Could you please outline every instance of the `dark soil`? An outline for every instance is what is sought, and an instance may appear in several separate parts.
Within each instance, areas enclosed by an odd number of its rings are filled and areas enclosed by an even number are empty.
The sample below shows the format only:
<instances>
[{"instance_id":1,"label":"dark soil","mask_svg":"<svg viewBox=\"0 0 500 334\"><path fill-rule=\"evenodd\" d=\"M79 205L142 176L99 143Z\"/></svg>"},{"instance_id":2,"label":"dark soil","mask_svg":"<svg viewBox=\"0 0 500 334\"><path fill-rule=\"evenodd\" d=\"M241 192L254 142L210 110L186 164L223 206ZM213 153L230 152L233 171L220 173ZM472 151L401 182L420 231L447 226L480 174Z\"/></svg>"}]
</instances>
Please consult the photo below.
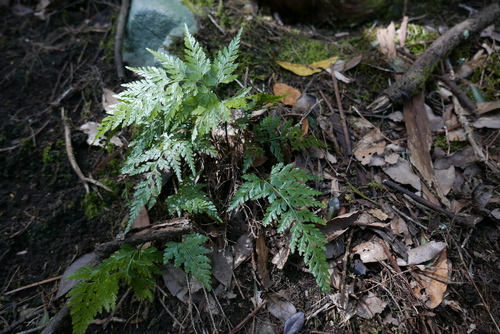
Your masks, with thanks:
<instances>
[{"instance_id":1,"label":"dark soil","mask_svg":"<svg viewBox=\"0 0 500 334\"><path fill-rule=\"evenodd\" d=\"M65 302L54 299L59 282L54 280L12 293L16 289L57 277L78 257L93 250L96 244L114 240L128 209L123 205L125 185L112 164L94 174L95 178L113 185L114 192L110 194L99 188L92 188L93 195L88 195L71 166L66 153L61 112L63 108L71 121L72 144L78 164L86 176L93 172L110 151L88 146L85 136L76 129L87 121L100 121L105 116L101 100L103 88L120 91L113 55L114 26L121 1L78 1L59 6L47 20L43 21L29 14L20 17L5 7L0 7L0 291L0 332L19 332L45 324L42 313L30 320L22 317L42 307L49 317L53 317ZM436 333L496 333L496 328L490 317L500 318L500 255L498 222L485 219L473 231L454 226L452 231L441 231L442 239L465 245L467 254L475 256L464 260L474 265L468 268L458 251L449 250L448 258L454 263L455 283L448 286L449 293L457 303L456 307L440 306L429 312L416 303L414 309L406 310L411 316L403 332ZM129 296L113 316L121 321L112 321L105 329L100 325L91 325L88 333L192 333L190 312L207 323L203 327L212 332L213 328L207 315L197 313L194 306L181 303L174 297L166 298L159 293L153 303L145 305ZM275 282L274 291L286 290L296 308L310 314L326 303L313 278L301 270L302 266L298 260L283 271L273 270L270 278ZM251 263L247 262L235 271L241 290L236 299L229 300L221 299L221 306L229 320L216 319L220 333L229 332L227 323L237 326L254 308L249 298L255 294ZM302 333L387 333L395 332L383 326L380 317L367 320L356 318L346 325L340 325L339 313L323 311L307 322ZM372 282L380 279L381 266L374 265L366 276L356 278L355 292L371 288L378 295L406 306L408 302L402 288L400 295L389 295L387 290L373 287ZM242 333L253 333L254 322L271 321L276 332L283 332L282 324L263 310L243 328ZM197 38L203 43L213 43L210 27L201 31ZM181 328L173 326L173 319L164 312L164 306L173 312L176 318L185 322ZM357 230L349 235L352 241L367 239L367 231ZM166 217L154 212L150 216L152 220ZM24 319L18 327L8 329L18 319ZM63 327L60 333L71 333L70 327ZM306 78L296 85L303 87L308 83ZM34 8L36 4L23 2L29 8ZM160 278L159 287L165 290ZM320 82L316 90L323 89ZM476 2L470 5L482 6Z\"/></svg>"}]
</instances>

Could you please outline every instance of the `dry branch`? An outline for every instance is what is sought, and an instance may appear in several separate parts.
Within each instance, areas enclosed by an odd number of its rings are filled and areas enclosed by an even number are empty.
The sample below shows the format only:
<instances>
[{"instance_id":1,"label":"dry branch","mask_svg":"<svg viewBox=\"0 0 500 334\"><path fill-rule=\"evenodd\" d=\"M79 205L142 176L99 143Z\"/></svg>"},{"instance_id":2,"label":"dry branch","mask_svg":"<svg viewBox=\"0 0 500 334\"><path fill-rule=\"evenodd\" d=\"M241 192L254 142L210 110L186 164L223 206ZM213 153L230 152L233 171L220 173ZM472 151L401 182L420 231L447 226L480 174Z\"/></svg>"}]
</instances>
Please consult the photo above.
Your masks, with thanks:
<instances>
[{"instance_id":1,"label":"dry branch","mask_svg":"<svg viewBox=\"0 0 500 334\"><path fill-rule=\"evenodd\" d=\"M500 3L494 3L485 8L472 17L453 27L433 42L429 48L421 55L404 75L370 104L367 108L376 111L387 109L393 104L402 104L419 91L433 71L437 63L441 60L455 47L475 34L480 32L495 21L500 15Z\"/></svg>"}]
</instances>

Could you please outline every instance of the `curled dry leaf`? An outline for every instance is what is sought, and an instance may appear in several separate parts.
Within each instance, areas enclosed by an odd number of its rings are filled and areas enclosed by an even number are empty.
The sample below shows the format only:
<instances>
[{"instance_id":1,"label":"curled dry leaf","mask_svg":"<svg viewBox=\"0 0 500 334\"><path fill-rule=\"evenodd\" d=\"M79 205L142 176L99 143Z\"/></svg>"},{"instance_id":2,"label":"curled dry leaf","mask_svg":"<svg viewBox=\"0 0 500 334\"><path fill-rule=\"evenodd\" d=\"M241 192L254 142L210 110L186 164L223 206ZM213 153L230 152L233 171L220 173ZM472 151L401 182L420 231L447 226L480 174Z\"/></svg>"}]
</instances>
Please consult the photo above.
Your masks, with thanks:
<instances>
[{"instance_id":1,"label":"curled dry leaf","mask_svg":"<svg viewBox=\"0 0 500 334\"><path fill-rule=\"evenodd\" d=\"M360 256L360 260L364 263L367 263L383 261L387 259L387 256L382 245L380 243L385 241L378 239L374 239L374 240L362 243L353 248L353 251Z\"/></svg>"},{"instance_id":2,"label":"curled dry leaf","mask_svg":"<svg viewBox=\"0 0 500 334\"><path fill-rule=\"evenodd\" d=\"M433 309L441 304L444 294L446 291L448 278L452 268L451 261L448 260L447 257L446 249L444 249L433 266L428 268L423 271L426 274L418 274L421 278L421 285L425 288L428 299L426 302L426 306L431 309Z\"/></svg>"},{"instance_id":3,"label":"curled dry leaf","mask_svg":"<svg viewBox=\"0 0 500 334\"><path fill-rule=\"evenodd\" d=\"M233 256L229 250L213 249L215 250L211 253L212 267L212 273L215 278L227 288L230 288L233 272Z\"/></svg>"},{"instance_id":4,"label":"curled dry leaf","mask_svg":"<svg viewBox=\"0 0 500 334\"><path fill-rule=\"evenodd\" d=\"M234 252L233 261L233 267L235 270L238 266L249 258L252 252L253 247L252 246L252 238L249 234L245 234L241 236L240 236L236 244L233 248L233 254Z\"/></svg>"},{"instance_id":5,"label":"curled dry leaf","mask_svg":"<svg viewBox=\"0 0 500 334\"><path fill-rule=\"evenodd\" d=\"M446 246L446 242L439 242L431 241L421 246L408 250L408 261L404 261L403 259L398 258L396 263L400 266L404 266L420 264L431 260L439 254Z\"/></svg>"},{"instance_id":6,"label":"curled dry leaf","mask_svg":"<svg viewBox=\"0 0 500 334\"><path fill-rule=\"evenodd\" d=\"M385 151L386 143L383 139L382 135L376 130L372 130L361 139L357 144L353 152L355 157L359 161L364 165L369 164L371 160L374 155L380 155Z\"/></svg>"},{"instance_id":7,"label":"curled dry leaf","mask_svg":"<svg viewBox=\"0 0 500 334\"><path fill-rule=\"evenodd\" d=\"M389 166L383 167L382 168L385 173L395 181L399 183L411 185L414 188L419 191L421 190L421 185L419 176L414 173L409 162L400 158L399 158L397 163Z\"/></svg>"}]
</instances>

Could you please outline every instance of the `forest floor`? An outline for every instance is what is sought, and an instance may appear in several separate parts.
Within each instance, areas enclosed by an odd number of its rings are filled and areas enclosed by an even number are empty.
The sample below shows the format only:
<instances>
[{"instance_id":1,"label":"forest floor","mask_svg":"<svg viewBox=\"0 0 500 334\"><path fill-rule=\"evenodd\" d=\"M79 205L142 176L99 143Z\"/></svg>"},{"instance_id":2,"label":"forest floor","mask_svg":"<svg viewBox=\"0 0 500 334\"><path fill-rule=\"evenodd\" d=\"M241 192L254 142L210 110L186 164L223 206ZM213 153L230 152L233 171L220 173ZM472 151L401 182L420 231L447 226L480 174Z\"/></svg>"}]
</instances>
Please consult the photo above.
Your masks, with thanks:
<instances>
[{"instance_id":1,"label":"forest floor","mask_svg":"<svg viewBox=\"0 0 500 334\"><path fill-rule=\"evenodd\" d=\"M324 178L312 186L325 195L319 200L339 199L341 213L326 220L332 291L321 292L300 257L286 256L286 236L277 235L275 227L261 228L256 214L246 228L232 222L214 227L192 217L199 231L211 236L214 245L236 256L239 240L248 240L250 249L240 266L230 268L230 284L226 291L183 300L171 295L160 276L153 302L140 302L123 290L119 297L120 305L113 314L103 313L89 328L87 333L228 333L241 323L240 333L283 333L286 316L302 311L306 317L301 333L500 333L500 176L494 170L500 168L499 116L496 108L468 116L474 137L487 160L478 159L464 131L453 136L448 132L464 130L453 111L459 107L430 78L425 87L425 94L410 98L413 104L431 110L432 117L423 121L430 128L432 170L423 173L408 156L417 156L408 140L412 135L400 115L407 115L409 107L396 106L382 113L371 113L366 108L393 80L396 63L389 64L385 54L368 42L376 40L376 28L387 28L390 22L370 22L351 28L314 27L307 25L283 26L235 0L224 2L224 16L200 17L201 28L195 37L210 54L228 44L241 25L246 25L242 38L239 74L242 84L267 93L299 95L276 106L275 117L298 120L293 114L309 112L307 134L320 139L326 146L301 152L288 148L285 159ZM33 1L0 9L0 333L40 332L65 303L64 297L56 298L61 274L76 258L93 251L96 245L115 240L127 213L125 194L133 185L133 180L118 173L125 155L120 151L112 161L104 160L117 149L90 146L79 127L89 122L100 122L106 115L103 106L104 88L120 93L122 81L117 77L113 54L114 29L121 2L113 1L79 1L56 7L44 21L33 15ZM458 83L471 99L481 92L488 103L500 100L500 67L496 45L499 35L493 31L466 43L450 53L450 62L458 73L466 64L473 72ZM437 32L422 33L424 27L452 26L468 18L468 6L481 10L484 1L470 1L462 8L454 1L447 7L409 6L408 11L416 38L406 42L406 53L419 53L436 38ZM354 80L350 83L334 82L326 70L303 77L278 66L276 59L305 65L337 55L350 59L362 56L344 74ZM112 187L112 193L92 185L88 194L68 160L61 109L70 121L71 145L82 173ZM161 203L147 214L152 224L171 218ZM439 212L402 194L419 194L445 210ZM425 257L409 264L402 259L415 249ZM308 106L300 110L296 98L307 92ZM66 319L57 332L71 333L70 321ZM346 120L349 137L341 134L346 128L331 128ZM382 181L390 180L405 187L401 191ZM339 118L338 93L346 117ZM429 41L417 41L418 36L428 34ZM212 18L223 26L224 32L213 24ZM132 131L120 135L130 141ZM125 82L135 79L129 70ZM286 262L282 269L277 269L280 261Z\"/></svg>"}]
</instances>

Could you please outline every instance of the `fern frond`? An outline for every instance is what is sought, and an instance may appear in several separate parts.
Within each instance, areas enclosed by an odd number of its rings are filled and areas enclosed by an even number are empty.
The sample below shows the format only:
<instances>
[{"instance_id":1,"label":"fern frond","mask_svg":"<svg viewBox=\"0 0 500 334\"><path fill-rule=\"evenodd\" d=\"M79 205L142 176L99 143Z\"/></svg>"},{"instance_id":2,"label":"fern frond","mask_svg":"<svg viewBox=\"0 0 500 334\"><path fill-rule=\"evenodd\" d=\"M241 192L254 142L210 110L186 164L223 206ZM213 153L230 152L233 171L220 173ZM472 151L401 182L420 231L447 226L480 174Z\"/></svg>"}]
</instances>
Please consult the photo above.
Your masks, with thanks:
<instances>
[{"instance_id":1,"label":"fern frond","mask_svg":"<svg viewBox=\"0 0 500 334\"><path fill-rule=\"evenodd\" d=\"M218 52L215 59L211 69L212 74L216 80L216 84L223 83L229 83L235 80L237 75L232 75L238 66L235 62L238 56L239 47L242 31L242 29L240 29L229 45Z\"/></svg>"},{"instance_id":2,"label":"fern frond","mask_svg":"<svg viewBox=\"0 0 500 334\"><path fill-rule=\"evenodd\" d=\"M82 280L69 291L68 295L70 298L69 303L73 326L73 334L83 334L96 315L104 310L109 311L115 308L120 282L124 282L131 286L139 297L144 298L152 298L151 288L155 285L154 275L161 273L155 263L161 261L161 255L156 248L151 248L144 250L134 248L128 245L124 245L120 250L104 261L96 268L89 266L81 268L74 273L67 277L67 279L77 279Z\"/></svg>"},{"instance_id":3,"label":"fern frond","mask_svg":"<svg viewBox=\"0 0 500 334\"><path fill-rule=\"evenodd\" d=\"M176 213L179 217L184 212L201 214L205 213L217 221L222 222L218 214L217 209L206 193L201 190L205 185L203 184L193 184L184 182L181 185L177 193L168 197L166 201L168 206L168 210L172 213Z\"/></svg>"},{"instance_id":4,"label":"fern frond","mask_svg":"<svg viewBox=\"0 0 500 334\"><path fill-rule=\"evenodd\" d=\"M256 200L265 197L269 203L262 221L262 225L266 226L278 220L278 233L285 233L288 229L291 234L291 252L297 251L302 255L310 270L323 290L328 290L328 265L324 251L327 240L323 234L311 223L326 224L323 220L307 209L301 207L320 207L325 206L313 197L321 194L303 183L317 178L303 170L289 165L280 164L274 165L269 176L264 181L253 174L246 174L242 176L246 181L237 191L228 210L232 210L249 200Z\"/></svg>"},{"instance_id":5,"label":"fern frond","mask_svg":"<svg viewBox=\"0 0 500 334\"><path fill-rule=\"evenodd\" d=\"M187 72L187 77L192 81L197 81L201 79L205 73L209 71L211 66L211 63L200 45L194 38L190 33L186 24L185 25L185 33L184 42L186 47L185 52L186 66L193 72Z\"/></svg>"},{"instance_id":6,"label":"fern frond","mask_svg":"<svg viewBox=\"0 0 500 334\"><path fill-rule=\"evenodd\" d=\"M325 251L326 240L324 235L314 224L297 223L290 229L291 235L290 245L292 253L298 250L300 255L303 255L304 261L309 267L310 271L313 273L320 288L324 291L329 289L330 274L329 274L328 269L330 268L326 260Z\"/></svg>"},{"instance_id":7,"label":"fern frond","mask_svg":"<svg viewBox=\"0 0 500 334\"><path fill-rule=\"evenodd\" d=\"M181 242L170 242L166 244L163 260L165 264L169 263L171 259L174 259L174 266L178 267L183 266L186 273L191 274L197 279L204 284L207 289L211 291L211 280L210 282L211 272L210 259L205 255L211 251L205 247L201 245L208 240L208 237L197 233L192 233L185 236L184 240Z\"/></svg>"}]
</instances>

